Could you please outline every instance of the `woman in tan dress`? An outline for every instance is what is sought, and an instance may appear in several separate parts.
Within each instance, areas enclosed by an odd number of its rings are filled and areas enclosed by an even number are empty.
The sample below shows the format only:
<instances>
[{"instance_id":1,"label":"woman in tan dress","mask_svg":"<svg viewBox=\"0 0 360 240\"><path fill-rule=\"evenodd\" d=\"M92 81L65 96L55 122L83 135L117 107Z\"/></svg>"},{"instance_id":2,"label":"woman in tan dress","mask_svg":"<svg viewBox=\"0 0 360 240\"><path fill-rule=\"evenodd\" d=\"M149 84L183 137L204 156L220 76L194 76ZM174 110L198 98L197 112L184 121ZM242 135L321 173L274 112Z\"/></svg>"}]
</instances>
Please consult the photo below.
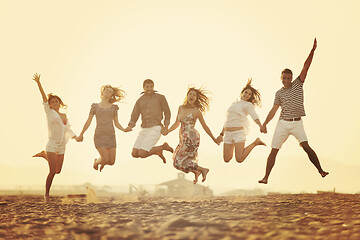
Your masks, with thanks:
<instances>
[{"instance_id":1,"label":"woman in tan dress","mask_svg":"<svg viewBox=\"0 0 360 240\"><path fill-rule=\"evenodd\" d=\"M114 125L119 129L125 132L118 120L118 111L119 107L113 103L117 102L121 100L125 97L126 92L117 87L113 87L110 85L106 85L101 88L101 101L98 103L93 103L90 110L89 116L87 120L84 125L83 129L78 138L82 141L83 139L83 135L90 125L94 116L96 116L96 121L97 123L95 131L94 140L95 148L99 151L100 157L94 160L93 168L101 171L105 165L112 165L115 163L116 153L116 142Z\"/></svg>"}]
</instances>

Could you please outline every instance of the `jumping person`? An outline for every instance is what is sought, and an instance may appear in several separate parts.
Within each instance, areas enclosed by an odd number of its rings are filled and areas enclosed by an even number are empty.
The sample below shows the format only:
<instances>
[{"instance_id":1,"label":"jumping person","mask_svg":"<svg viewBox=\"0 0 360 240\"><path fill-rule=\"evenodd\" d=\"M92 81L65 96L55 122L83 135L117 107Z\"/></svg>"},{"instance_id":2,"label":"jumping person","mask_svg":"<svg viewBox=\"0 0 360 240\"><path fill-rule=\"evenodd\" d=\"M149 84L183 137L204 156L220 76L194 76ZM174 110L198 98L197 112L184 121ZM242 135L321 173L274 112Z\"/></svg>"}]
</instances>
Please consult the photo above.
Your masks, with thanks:
<instances>
[{"instance_id":1,"label":"jumping person","mask_svg":"<svg viewBox=\"0 0 360 240\"><path fill-rule=\"evenodd\" d=\"M118 120L118 111L119 107L113 103L120 101L125 97L126 93L125 91L119 88L110 85L106 85L101 87L101 101L98 103L92 103L90 111L89 116L78 138L82 141L84 133L89 127L91 123L94 116L96 116L96 127L95 131L94 140L95 148L99 151L100 157L94 160L93 168L101 172L105 165L112 165L115 163L116 155L116 141L114 125L119 129L125 132L130 131L129 129L125 130L121 125Z\"/></svg>"},{"instance_id":2,"label":"jumping person","mask_svg":"<svg viewBox=\"0 0 360 240\"><path fill-rule=\"evenodd\" d=\"M173 164L175 168L186 173L193 172L195 176L193 183L196 184L201 173L202 177L202 182L204 182L209 171L209 169L202 167L198 165L198 150L200 142L200 133L194 128L197 118L206 132L216 144L219 144L214 137L211 131L205 122L203 116L203 112L209 107L209 100L204 89L189 88L185 101L178 109L178 113L175 122L168 130L166 134L176 129L181 123L179 134L180 141L173 154Z\"/></svg>"},{"instance_id":3,"label":"jumping person","mask_svg":"<svg viewBox=\"0 0 360 240\"><path fill-rule=\"evenodd\" d=\"M248 134L249 122L247 117L249 114L256 124L260 127L262 126L258 115L255 111L255 105L261 105L261 96L258 90L257 90L251 86L252 80L250 79L242 90L241 93L241 99L235 102L228 108L227 112L226 121L222 130L222 131L218 137L218 141L224 141L223 150L223 158L225 162L229 162L233 157L234 149L235 151L235 157L236 161L240 163L244 161L245 159L253 149L255 147L259 145L266 145L258 138L253 142L246 147L245 148L246 135Z\"/></svg>"},{"instance_id":4,"label":"jumping person","mask_svg":"<svg viewBox=\"0 0 360 240\"><path fill-rule=\"evenodd\" d=\"M167 131L170 121L171 113L165 96L157 93L154 89L154 83L150 78L143 81L143 90L142 95L136 102L132 111L131 118L126 131L132 130L136 123L140 115L142 120L141 129L137 139L136 140L132 150L132 156L135 158L146 158L152 155L158 155L166 164L166 160L163 154L163 150L173 152L173 149L166 142L159 146L155 146L161 136L161 134ZM164 125L162 123L163 116L165 116Z\"/></svg>"},{"instance_id":5,"label":"jumping person","mask_svg":"<svg viewBox=\"0 0 360 240\"><path fill-rule=\"evenodd\" d=\"M282 145L287 139L289 135L293 135L298 141L303 149L307 154L310 160L315 166L322 177L326 177L329 173L323 170L316 154L313 149L309 146L303 125L302 119L305 115L304 105L303 86L308 70L310 66L317 46L317 42L315 37L313 47L308 57L305 62L302 70L299 76L292 82L293 77L291 69L284 69L281 74L281 79L284 86L276 92L275 97L274 104L261 128L261 132L266 133L267 131L266 125L271 121L280 106L281 108L280 118L278 122L273 136L272 145L272 149L268 157L267 162L265 176L257 182L267 184L270 173L274 165L277 154Z\"/></svg>"},{"instance_id":6,"label":"jumping person","mask_svg":"<svg viewBox=\"0 0 360 240\"><path fill-rule=\"evenodd\" d=\"M66 144L70 138L78 140L74 132L70 128L70 124L66 114L59 112L60 108L64 108L66 106L59 97L50 93L47 97L45 93L40 82L40 74L34 73L33 79L37 84L43 99L43 103L47 119L48 131L49 139L45 149L46 150L34 155L33 157L42 157L46 159L48 163L49 167L49 172L46 181L45 190L45 194L44 199L46 203L50 202L50 198L49 194L53 179L55 175L60 173L63 165Z\"/></svg>"}]
</instances>

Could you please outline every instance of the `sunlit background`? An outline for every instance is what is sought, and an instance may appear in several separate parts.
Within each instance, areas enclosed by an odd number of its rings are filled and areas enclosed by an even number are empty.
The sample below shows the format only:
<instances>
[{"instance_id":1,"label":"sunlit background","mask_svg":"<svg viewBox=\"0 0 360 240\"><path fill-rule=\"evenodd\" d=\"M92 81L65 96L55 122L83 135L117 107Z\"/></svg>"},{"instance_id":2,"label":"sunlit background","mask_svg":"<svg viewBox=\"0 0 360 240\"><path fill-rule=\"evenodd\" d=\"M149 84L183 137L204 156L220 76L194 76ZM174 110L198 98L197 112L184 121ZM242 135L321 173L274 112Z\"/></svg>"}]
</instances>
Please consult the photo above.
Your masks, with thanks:
<instances>
[{"instance_id":1,"label":"sunlit background","mask_svg":"<svg viewBox=\"0 0 360 240\"><path fill-rule=\"evenodd\" d=\"M256 183L264 175L266 159L270 151L271 140L280 110L268 127L269 134L261 134L253 121L247 144L259 136L269 147L256 147L243 164L236 163L234 159L228 165L222 161L222 145L217 147L197 123L201 136L199 155L199 165L210 168L206 184L218 194L233 189L247 189L260 188L266 191L311 192L318 190L334 190L352 193L359 192L360 154L358 138L360 131L359 91L360 21L360 1L249 1L159 1L134 0L112 1L0 1L0 22L1 38L0 43L1 86L0 103L1 114L0 133L1 152L0 163L0 188L16 188L20 186L40 186L44 184L48 169L45 159L32 159L33 154L44 149L47 141L47 126L40 93L32 77L35 72L41 73L41 81L46 92L59 95L68 106L66 112L74 130L78 134L87 118L92 102L100 102L100 87L106 83L123 88L128 94L124 102L119 104L119 121L125 127L128 123L133 106L142 91L142 81L149 77L155 81L155 89L166 96L172 112L171 124L175 118L177 109L184 99L188 86L206 87L212 94L210 109L205 115L205 120L216 137L221 130L227 108L237 99L248 78L252 77L254 86L262 93L262 108L256 108L262 123L273 105L275 93L281 87L280 74L285 67L292 69L295 77L299 74L316 36L318 46L304 86L306 115L304 122L310 145L317 152L323 168L331 174L323 180L294 138L290 137L279 152L276 164L266 186ZM139 131L140 120L132 133L117 132L117 157L115 166L106 167L101 174L92 169L93 160L98 154L93 143L95 118L82 143L72 140L68 143L62 173L55 177L53 185L67 185L89 183L96 185L125 186L132 184L156 184L176 178L178 171L173 168L171 154L165 153L168 162L165 166L157 156L139 160L131 158L131 149ZM160 139L159 144L166 141L175 148L178 143L178 129L169 135ZM189 175L185 177L190 180L194 177Z\"/></svg>"}]
</instances>

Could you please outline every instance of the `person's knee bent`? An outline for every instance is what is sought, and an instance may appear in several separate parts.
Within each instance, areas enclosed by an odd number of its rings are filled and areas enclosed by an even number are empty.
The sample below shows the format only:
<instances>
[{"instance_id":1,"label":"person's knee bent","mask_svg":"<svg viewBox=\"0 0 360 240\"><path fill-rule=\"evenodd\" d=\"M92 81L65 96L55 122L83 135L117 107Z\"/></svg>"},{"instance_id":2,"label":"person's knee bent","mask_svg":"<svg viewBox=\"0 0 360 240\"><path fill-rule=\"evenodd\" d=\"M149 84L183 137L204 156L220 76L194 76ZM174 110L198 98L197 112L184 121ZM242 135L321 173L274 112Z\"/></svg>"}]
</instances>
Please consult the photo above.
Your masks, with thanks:
<instances>
[{"instance_id":1,"label":"person's knee bent","mask_svg":"<svg viewBox=\"0 0 360 240\"><path fill-rule=\"evenodd\" d=\"M133 156L131 157L138 158L139 157L138 150L139 149L133 149L131 155Z\"/></svg>"},{"instance_id":2,"label":"person's knee bent","mask_svg":"<svg viewBox=\"0 0 360 240\"><path fill-rule=\"evenodd\" d=\"M240 157L238 157L236 156L235 158L238 163L240 163L244 161L244 158Z\"/></svg>"},{"instance_id":3,"label":"person's knee bent","mask_svg":"<svg viewBox=\"0 0 360 240\"><path fill-rule=\"evenodd\" d=\"M230 162L231 158L229 157L224 157L223 159L225 160L223 161L227 163Z\"/></svg>"},{"instance_id":4,"label":"person's knee bent","mask_svg":"<svg viewBox=\"0 0 360 240\"><path fill-rule=\"evenodd\" d=\"M146 158L148 156L148 152L144 150L139 150L138 152L138 156L141 158Z\"/></svg>"}]
</instances>

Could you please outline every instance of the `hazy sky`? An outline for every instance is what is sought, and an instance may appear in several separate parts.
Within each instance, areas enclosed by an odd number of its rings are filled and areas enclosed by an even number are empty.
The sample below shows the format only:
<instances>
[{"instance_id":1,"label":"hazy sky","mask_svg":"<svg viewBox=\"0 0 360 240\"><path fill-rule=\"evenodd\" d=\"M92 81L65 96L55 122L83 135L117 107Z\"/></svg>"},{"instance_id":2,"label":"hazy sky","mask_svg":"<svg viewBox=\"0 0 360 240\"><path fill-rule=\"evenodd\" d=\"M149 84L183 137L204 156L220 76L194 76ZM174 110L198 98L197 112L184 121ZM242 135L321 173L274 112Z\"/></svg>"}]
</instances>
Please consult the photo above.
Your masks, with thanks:
<instances>
[{"instance_id":1,"label":"hazy sky","mask_svg":"<svg viewBox=\"0 0 360 240\"><path fill-rule=\"evenodd\" d=\"M304 86L306 115L304 122L310 144L317 153L324 168L332 173L326 179L321 179L314 168L310 165L306 155L293 138L289 139L280 150L273 174L269 180L270 186L259 186L256 181L263 177L266 159L271 147L257 147L247 160L253 164L222 163L222 146L216 146L197 123L201 136L199 155L200 165L214 167L209 171L208 186L220 185L232 188L270 187L276 189L276 182L271 183L271 178L281 178L283 172L275 170L290 158L303 159L302 164L310 166L305 175L313 175L319 181L317 187L327 189L326 181L335 181L348 177L347 173L336 175L336 169L329 169L327 161L348 165L360 166L360 154L358 138L360 131L359 89L360 85L358 78L360 43L360 1L239 1L137 1L133 0L115 1L0 1L0 28L1 32L0 61L2 71L1 82L0 107L2 112L0 138L2 154L0 165L20 169L29 169L24 175L10 175L0 169L1 185L24 184L43 184L48 170L44 161L30 158L33 154L43 149L47 141L46 117L41 103L42 99L32 75L36 72L41 74L41 81L46 93L52 92L60 96L69 107L66 111L75 133L80 132L87 117L91 104L100 101L100 88L104 83L122 87L128 94L125 103L120 103L119 119L123 127L127 125L134 104L142 90L142 81L147 78L153 79L157 90L166 96L172 112L172 124L178 107L182 103L189 85L204 86L212 92L210 110L205 115L205 120L213 132L217 136L224 122L226 109L237 99L248 78L252 76L254 86L261 91L263 107L256 109L263 122L273 104L275 92L281 87L280 74L285 67L292 69L295 77L300 73L304 62L310 51L315 37L318 41L318 46ZM140 121L131 133L117 132L117 159L114 167L105 167L103 174L92 170L93 159L99 155L93 145L95 118L82 143L70 141L67 147L63 172L55 178L54 184L79 184L84 183L126 185L130 183L148 183L155 184L176 177L177 170L173 168L171 154L166 154L169 163L165 165L156 157L140 160L131 158L131 149L139 130ZM247 144L259 135L269 146L280 110L268 127L268 135L261 134L253 121ZM160 138L159 144L166 141L175 148L178 142L178 129L168 136ZM300 185L304 176L294 170L294 180ZM310 190L313 183L304 183L303 190ZM246 171L247 175L235 174Z\"/></svg>"}]
</instances>

